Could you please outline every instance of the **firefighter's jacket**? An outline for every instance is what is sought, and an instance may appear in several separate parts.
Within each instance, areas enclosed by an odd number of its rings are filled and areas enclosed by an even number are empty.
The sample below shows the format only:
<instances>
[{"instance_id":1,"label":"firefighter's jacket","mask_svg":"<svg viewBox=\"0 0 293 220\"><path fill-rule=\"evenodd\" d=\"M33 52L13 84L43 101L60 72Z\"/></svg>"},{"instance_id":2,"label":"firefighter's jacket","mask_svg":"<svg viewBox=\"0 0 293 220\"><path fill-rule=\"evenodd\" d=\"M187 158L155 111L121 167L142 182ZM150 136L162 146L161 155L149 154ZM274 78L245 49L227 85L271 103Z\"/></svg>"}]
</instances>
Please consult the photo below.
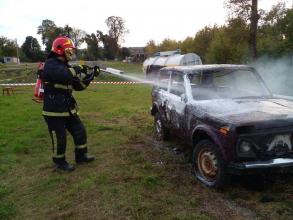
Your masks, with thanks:
<instances>
[{"instance_id":1,"label":"firefighter's jacket","mask_svg":"<svg viewBox=\"0 0 293 220\"><path fill-rule=\"evenodd\" d=\"M75 69L69 65L54 57L47 60L45 64L43 76L44 88L44 93L43 116L67 116L74 115L78 114L78 109L77 104L72 94L72 90L80 91L85 89L90 83L93 80L94 76L93 74L86 74L79 72L75 71Z\"/></svg>"}]
</instances>

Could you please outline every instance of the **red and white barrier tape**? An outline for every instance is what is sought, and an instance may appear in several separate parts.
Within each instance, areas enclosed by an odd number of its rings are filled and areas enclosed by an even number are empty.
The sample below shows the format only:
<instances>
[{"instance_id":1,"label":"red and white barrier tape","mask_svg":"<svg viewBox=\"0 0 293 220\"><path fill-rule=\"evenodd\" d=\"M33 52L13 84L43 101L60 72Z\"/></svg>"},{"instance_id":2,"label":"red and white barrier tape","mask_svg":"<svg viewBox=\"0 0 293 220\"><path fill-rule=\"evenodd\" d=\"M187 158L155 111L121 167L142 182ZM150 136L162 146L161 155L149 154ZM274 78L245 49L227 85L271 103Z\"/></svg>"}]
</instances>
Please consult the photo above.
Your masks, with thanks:
<instances>
[{"instance_id":1,"label":"red and white barrier tape","mask_svg":"<svg viewBox=\"0 0 293 220\"><path fill-rule=\"evenodd\" d=\"M0 86L33 86L37 83L9 83L7 84L0 84Z\"/></svg>"},{"instance_id":2,"label":"red and white barrier tape","mask_svg":"<svg viewBox=\"0 0 293 220\"><path fill-rule=\"evenodd\" d=\"M100 81L102 82L93 82L90 84L106 84L121 85L137 84L142 84L145 82L131 82L127 81L123 82L113 82L115 81L111 82L113 81L109 82L104 82ZM36 84L34 83L8 83L4 84L0 84L0 86L33 86Z\"/></svg>"}]
</instances>

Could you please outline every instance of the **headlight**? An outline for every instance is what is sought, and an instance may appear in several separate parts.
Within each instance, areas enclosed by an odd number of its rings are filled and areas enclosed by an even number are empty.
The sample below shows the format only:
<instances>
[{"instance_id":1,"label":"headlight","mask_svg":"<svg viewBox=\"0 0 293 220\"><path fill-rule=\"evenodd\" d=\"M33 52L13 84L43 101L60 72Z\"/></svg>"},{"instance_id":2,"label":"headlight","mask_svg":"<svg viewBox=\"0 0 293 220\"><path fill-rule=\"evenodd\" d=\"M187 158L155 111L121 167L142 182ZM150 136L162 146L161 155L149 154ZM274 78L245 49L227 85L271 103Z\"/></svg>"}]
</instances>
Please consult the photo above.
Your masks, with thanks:
<instances>
[{"instance_id":1,"label":"headlight","mask_svg":"<svg viewBox=\"0 0 293 220\"><path fill-rule=\"evenodd\" d=\"M239 147L239 152L244 153L249 153L247 152L251 151L252 146L251 143L250 143L246 141L242 141Z\"/></svg>"},{"instance_id":2,"label":"headlight","mask_svg":"<svg viewBox=\"0 0 293 220\"><path fill-rule=\"evenodd\" d=\"M238 142L237 149L237 153L239 157L254 157L256 156L254 150L254 146L252 142L248 140L241 140Z\"/></svg>"}]
</instances>

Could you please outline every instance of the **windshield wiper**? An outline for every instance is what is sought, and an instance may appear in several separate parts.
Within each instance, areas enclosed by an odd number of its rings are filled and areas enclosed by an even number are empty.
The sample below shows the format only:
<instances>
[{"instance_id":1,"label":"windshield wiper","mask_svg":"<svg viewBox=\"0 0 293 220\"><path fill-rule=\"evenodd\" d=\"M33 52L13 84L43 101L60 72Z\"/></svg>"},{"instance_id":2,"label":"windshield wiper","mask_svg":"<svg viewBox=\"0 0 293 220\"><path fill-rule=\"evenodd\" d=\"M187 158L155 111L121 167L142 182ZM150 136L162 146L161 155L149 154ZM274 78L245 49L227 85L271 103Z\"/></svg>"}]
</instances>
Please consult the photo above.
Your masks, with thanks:
<instances>
[{"instance_id":1,"label":"windshield wiper","mask_svg":"<svg viewBox=\"0 0 293 220\"><path fill-rule=\"evenodd\" d=\"M235 97L231 99L261 99L268 98L268 96L264 96L266 95L262 96L247 96Z\"/></svg>"}]
</instances>

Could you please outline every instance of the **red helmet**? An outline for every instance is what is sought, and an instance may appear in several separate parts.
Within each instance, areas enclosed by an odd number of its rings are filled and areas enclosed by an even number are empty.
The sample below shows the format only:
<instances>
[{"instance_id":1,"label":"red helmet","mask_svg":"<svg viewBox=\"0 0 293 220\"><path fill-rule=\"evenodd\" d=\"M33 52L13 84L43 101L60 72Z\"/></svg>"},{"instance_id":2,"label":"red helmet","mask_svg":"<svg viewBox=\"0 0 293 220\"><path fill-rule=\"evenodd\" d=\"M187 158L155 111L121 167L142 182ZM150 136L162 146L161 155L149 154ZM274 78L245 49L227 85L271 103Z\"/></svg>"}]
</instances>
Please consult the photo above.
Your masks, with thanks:
<instances>
[{"instance_id":1,"label":"red helmet","mask_svg":"<svg viewBox=\"0 0 293 220\"><path fill-rule=\"evenodd\" d=\"M65 49L70 48L74 49L76 48L74 44L70 38L63 36L59 36L61 37L57 37L53 42L51 51L59 55L64 56L65 52Z\"/></svg>"}]
</instances>

